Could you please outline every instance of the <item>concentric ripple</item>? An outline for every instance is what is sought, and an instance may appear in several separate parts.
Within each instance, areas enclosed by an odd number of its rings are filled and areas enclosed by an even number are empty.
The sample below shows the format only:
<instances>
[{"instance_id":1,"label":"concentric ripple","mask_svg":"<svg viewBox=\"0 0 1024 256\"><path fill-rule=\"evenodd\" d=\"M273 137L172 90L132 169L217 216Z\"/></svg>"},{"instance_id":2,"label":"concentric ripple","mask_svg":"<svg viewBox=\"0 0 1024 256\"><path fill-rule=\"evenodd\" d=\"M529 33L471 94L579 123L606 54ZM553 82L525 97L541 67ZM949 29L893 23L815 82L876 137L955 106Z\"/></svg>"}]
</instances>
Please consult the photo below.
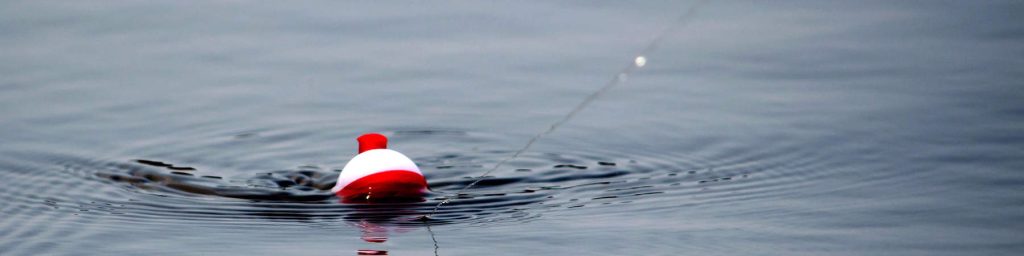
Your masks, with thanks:
<instances>
[{"instance_id":1,"label":"concentric ripple","mask_svg":"<svg viewBox=\"0 0 1024 256\"><path fill-rule=\"evenodd\" d=\"M843 149L803 149L795 142L750 149L702 139L677 146L691 151L666 152L636 148L624 153L597 142L559 136L545 137L537 148L525 152L462 193L455 194L497 163L511 156L522 141L520 136L442 129L390 130L381 131L392 139L392 147L411 156L425 174L432 192L421 202L369 204L343 204L329 191L348 158L355 154L354 133L317 132L340 130L325 122L301 126L273 127L236 132L192 131L186 134L145 140L111 153L51 152L25 151L4 155L5 179L18 179L21 186L3 188L10 198L4 212L13 217L6 222L57 221L68 215L77 216L76 225L203 225L237 230L272 225L301 225L319 228L362 229L367 242L387 238L372 230L413 229L430 225L507 226L549 217L628 215L639 211L652 214L676 212L683 209L721 216L771 214L778 210L755 203L767 199L779 200L808 193L799 188L823 181L830 175L852 175L841 168L844 164L828 157ZM31 228L24 230L14 229L8 235L31 237L46 231ZM453 199L428 218L423 218L448 196ZM23 250L45 245L28 244L16 246ZM879 182L896 177L872 177Z\"/></svg>"},{"instance_id":2,"label":"concentric ripple","mask_svg":"<svg viewBox=\"0 0 1024 256\"><path fill-rule=\"evenodd\" d=\"M284 140L316 139L284 134L314 134L288 130L264 132L276 135L264 147L281 148L271 153L241 157L250 163L239 164L216 154L209 157L186 150L155 154L145 153L167 148L200 148L187 143L142 145L124 152L143 152L138 154L99 160L84 156L60 155L33 155L25 158L45 161L29 163L27 169L44 169L24 174L41 183L63 188L58 191L34 191L30 189L12 189L29 197L24 203L43 203L55 209L62 208L115 214L126 220L180 219L249 219L257 222L261 219L322 220L332 219L385 221L400 225L414 225L446 195L455 199L441 208L434 219L437 223L511 223L528 220L553 211L570 211L577 208L633 203L639 201L652 202L650 208L666 207L656 202L681 198L699 198L703 203L764 197L798 184L790 176L815 165L814 155L753 156L722 161L697 160L675 155L627 155L611 152L527 152L460 195L451 194L472 183L480 173L513 153L511 149L486 149L484 145L498 144L497 135L443 130L394 131L389 134L394 138L396 147L420 148L424 143L459 141L466 150L458 148L411 153L427 177L432 193L424 202L412 203L363 205L343 204L330 192L341 166L340 162L312 165L297 160L291 168L250 168L260 162L272 163L285 161L294 152L281 145L301 146ZM214 151L233 151L232 147L250 146L257 143L238 143L233 141L260 137L253 134L198 140ZM647 208L640 205L630 207L631 211ZM728 188L728 193L718 192L717 187Z\"/></svg>"}]
</instances>

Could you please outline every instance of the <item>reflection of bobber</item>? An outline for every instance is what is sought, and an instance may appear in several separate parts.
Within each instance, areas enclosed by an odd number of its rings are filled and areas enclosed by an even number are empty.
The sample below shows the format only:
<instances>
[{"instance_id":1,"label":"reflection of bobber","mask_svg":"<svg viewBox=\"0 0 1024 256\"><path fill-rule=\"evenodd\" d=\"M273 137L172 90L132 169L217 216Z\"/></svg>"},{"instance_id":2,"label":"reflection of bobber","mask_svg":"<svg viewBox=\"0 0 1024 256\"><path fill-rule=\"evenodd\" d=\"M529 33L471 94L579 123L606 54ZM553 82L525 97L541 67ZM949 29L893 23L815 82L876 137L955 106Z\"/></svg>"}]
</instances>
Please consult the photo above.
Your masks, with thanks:
<instances>
[{"instance_id":1,"label":"reflection of bobber","mask_svg":"<svg viewBox=\"0 0 1024 256\"><path fill-rule=\"evenodd\" d=\"M349 161L340 173L336 184L331 191L338 195L345 202L417 201L421 201L428 190L426 180L414 162L404 155L396 151L387 149L387 138L381 134L370 133L360 136L357 140L359 144L359 154Z\"/></svg>"}]
</instances>

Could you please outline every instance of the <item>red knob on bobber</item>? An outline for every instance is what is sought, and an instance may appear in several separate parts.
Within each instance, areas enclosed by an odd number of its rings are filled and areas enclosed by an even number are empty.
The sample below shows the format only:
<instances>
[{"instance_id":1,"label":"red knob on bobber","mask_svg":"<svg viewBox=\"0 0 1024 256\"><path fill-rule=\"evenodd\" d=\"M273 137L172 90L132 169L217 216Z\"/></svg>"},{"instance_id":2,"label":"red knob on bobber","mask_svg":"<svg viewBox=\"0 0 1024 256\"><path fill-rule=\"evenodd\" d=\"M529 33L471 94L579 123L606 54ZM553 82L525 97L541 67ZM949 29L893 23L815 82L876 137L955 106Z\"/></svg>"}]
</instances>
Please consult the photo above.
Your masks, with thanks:
<instances>
[{"instance_id":1,"label":"red knob on bobber","mask_svg":"<svg viewBox=\"0 0 1024 256\"><path fill-rule=\"evenodd\" d=\"M359 143L359 154L349 161L340 173L336 184L332 191L338 195L345 202L365 202L421 200L428 190L425 178L412 160L397 151L387 149L387 138L381 134L369 133L361 136L357 139Z\"/></svg>"}]
</instances>

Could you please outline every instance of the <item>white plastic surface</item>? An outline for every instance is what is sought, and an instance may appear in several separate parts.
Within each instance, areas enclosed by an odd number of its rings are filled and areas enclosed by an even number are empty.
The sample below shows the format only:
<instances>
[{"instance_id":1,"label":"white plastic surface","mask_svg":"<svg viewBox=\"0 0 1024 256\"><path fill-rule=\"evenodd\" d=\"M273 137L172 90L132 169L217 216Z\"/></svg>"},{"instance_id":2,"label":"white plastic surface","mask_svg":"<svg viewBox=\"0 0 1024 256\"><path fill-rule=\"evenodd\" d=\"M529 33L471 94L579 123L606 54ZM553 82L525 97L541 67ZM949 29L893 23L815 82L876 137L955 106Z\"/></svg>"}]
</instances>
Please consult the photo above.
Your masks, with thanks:
<instances>
[{"instance_id":1,"label":"white plastic surface","mask_svg":"<svg viewBox=\"0 0 1024 256\"><path fill-rule=\"evenodd\" d=\"M339 175L337 184L333 187L331 191L336 193L352 182L366 176L380 172L394 170L404 170L414 172L422 176L422 173L413 161L404 155L396 151L388 149L376 149L366 151L357 155L346 164Z\"/></svg>"}]
</instances>

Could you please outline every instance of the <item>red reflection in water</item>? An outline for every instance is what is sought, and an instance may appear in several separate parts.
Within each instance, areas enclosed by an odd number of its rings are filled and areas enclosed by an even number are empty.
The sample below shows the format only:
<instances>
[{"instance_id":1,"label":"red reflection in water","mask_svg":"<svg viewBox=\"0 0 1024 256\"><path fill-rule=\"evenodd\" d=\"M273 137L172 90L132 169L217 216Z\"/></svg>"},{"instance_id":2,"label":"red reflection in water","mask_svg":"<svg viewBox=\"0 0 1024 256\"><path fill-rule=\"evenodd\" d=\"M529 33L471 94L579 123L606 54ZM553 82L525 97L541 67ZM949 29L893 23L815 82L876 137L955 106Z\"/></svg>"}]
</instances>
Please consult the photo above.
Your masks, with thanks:
<instances>
[{"instance_id":1,"label":"red reflection in water","mask_svg":"<svg viewBox=\"0 0 1024 256\"><path fill-rule=\"evenodd\" d=\"M357 255L388 255L387 252L388 251L380 250L376 250L360 249L362 250L357 250Z\"/></svg>"},{"instance_id":2,"label":"red reflection in water","mask_svg":"<svg viewBox=\"0 0 1024 256\"><path fill-rule=\"evenodd\" d=\"M353 224L362 230L361 239L369 243L380 244L388 241L389 233L405 233L413 230L415 228L389 226L385 224L379 224L363 220ZM388 255L386 250L361 249L357 251L357 255Z\"/></svg>"},{"instance_id":3,"label":"red reflection in water","mask_svg":"<svg viewBox=\"0 0 1024 256\"><path fill-rule=\"evenodd\" d=\"M362 222L355 224L362 229L362 233L361 237L364 241L372 243L382 243L387 241L388 231L386 227L365 221L360 221Z\"/></svg>"},{"instance_id":4,"label":"red reflection in water","mask_svg":"<svg viewBox=\"0 0 1024 256\"><path fill-rule=\"evenodd\" d=\"M357 208L346 216L346 223L361 230L360 239L370 244L366 246L372 248L386 245L391 235L405 233L418 229L416 225L408 225L419 219L420 214L414 211L410 208L406 208L407 204L382 204L381 207L373 207L375 203L365 202L364 207ZM364 249L358 249L356 255L387 255L388 250Z\"/></svg>"}]
</instances>

